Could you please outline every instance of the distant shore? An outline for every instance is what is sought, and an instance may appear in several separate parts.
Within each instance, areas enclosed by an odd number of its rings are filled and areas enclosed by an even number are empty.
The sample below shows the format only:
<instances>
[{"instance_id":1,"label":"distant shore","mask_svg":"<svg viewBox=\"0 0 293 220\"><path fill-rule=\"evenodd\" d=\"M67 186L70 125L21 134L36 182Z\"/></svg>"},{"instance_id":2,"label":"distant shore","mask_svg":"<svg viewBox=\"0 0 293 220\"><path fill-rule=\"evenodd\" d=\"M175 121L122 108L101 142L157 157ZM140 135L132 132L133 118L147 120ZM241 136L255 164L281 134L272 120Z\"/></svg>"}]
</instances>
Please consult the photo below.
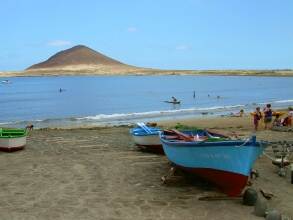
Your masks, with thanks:
<instances>
[{"instance_id":1,"label":"distant shore","mask_svg":"<svg viewBox=\"0 0 293 220\"><path fill-rule=\"evenodd\" d=\"M6 71L0 72L0 77L11 77L34 76L88 76L111 75L203 75L226 76L261 76L284 77L293 77L293 70L230 70L169 70L153 69L132 67L130 66L126 68L121 68L118 66L91 66L87 67L77 68L73 66L71 66L58 69L39 69L20 71Z\"/></svg>"}]
</instances>

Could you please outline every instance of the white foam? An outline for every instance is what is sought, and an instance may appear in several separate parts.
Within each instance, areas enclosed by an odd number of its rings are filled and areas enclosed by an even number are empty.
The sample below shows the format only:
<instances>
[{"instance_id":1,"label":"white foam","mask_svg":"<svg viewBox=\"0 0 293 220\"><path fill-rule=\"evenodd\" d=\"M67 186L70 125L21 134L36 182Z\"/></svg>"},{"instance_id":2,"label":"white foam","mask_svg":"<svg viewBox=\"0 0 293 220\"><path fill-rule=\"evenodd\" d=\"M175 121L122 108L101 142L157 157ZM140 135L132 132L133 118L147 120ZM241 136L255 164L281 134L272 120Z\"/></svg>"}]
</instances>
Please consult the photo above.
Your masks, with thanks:
<instances>
[{"instance_id":1,"label":"white foam","mask_svg":"<svg viewBox=\"0 0 293 220\"><path fill-rule=\"evenodd\" d=\"M243 105L233 105L229 106L217 106L202 108L194 108L175 110L163 110L159 111L139 112L130 113L118 114L109 114L111 115L101 114L93 116L79 117L75 119L80 120L115 120L122 119L120 120L127 119L143 118L156 117L165 116L180 115L185 114L200 113L203 111L211 112L215 111L219 110L217 111L232 109L243 107L245 106Z\"/></svg>"},{"instance_id":2,"label":"white foam","mask_svg":"<svg viewBox=\"0 0 293 220\"><path fill-rule=\"evenodd\" d=\"M274 101L274 103L289 103L293 102L293 99L288 99L290 100L282 100Z\"/></svg>"}]
</instances>

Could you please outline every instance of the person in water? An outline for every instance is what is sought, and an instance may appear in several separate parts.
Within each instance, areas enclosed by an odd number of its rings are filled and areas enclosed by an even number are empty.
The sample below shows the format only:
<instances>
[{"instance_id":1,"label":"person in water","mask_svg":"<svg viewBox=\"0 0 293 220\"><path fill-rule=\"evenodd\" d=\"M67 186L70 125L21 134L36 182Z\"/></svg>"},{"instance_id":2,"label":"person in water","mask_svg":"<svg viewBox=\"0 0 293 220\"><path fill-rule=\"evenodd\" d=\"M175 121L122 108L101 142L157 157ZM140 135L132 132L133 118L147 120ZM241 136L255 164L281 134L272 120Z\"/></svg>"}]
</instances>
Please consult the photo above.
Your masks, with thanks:
<instances>
[{"instance_id":1,"label":"person in water","mask_svg":"<svg viewBox=\"0 0 293 220\"><path fill-rule=\"evenodd\" d=\"M173 102L177 102L177 99L173 96L172 95L172 100Z\"/></svg>"},{"instance_id":2,"label":"person in water","mask_svg":"<svg viewBox=\"0 0 293 220\"><path fill-rule=\"evenodd\" d=\"M268 129L270 127L272 120L272 113L273 113L271 108L271 104L267 104L265 108L263 109L264 117L264 121L265 127L263 128Z\"/></svg>"},{"instance_id":3,"label":"person in water","mask_svg":"<svg viewBox=\"0 0 293 220\"><path fill-rule=\"evenodd\" d=\"M258 106L253 114L254 129L256 131L258 130L259 124L260 119L261 121L262 115L260 111L260 106L259 108Z\"/></svg>"}]
</instances>

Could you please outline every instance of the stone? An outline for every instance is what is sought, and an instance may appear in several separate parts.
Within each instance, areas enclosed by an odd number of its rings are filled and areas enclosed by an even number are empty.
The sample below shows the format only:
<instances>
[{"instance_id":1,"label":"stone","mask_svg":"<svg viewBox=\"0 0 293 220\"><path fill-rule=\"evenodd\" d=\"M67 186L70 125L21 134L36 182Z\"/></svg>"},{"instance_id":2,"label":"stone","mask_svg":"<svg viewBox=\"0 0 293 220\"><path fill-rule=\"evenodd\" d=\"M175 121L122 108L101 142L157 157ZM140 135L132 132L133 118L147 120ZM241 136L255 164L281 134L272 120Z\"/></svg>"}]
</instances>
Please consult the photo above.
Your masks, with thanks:
<instances>
[{"instance_id":1,"label":"stone","mask_svg":"<svg viewBox=\"0 0 293 220\"><path fill-rule=\"evenodd\" d=\"M267 203L267 201L262 198L258 197L257 202L256 200L254 212L256 216L263 217L265 216L268 208Z\"/></svg>"},{"instance_id":2,"label":"stone","mask_svg":"<svg viewBox=\"0 0 293 220\"><path fill-rule=\"evenodd\" d=\"M254 206L257 200L258 196L256 190L252 189L253 188L249 188L245 190L243 197L243 204L246 205L250 206Z\"/></svg>"},{"instance_id":3,"label":"stone","mask_svg":"<svg viewBox=\"0 0 293 220\"><path fill-rule=\"evenodd\" d=\"M266 220L281 220L282 218L282 217L279 211L275 210L271 210L269 211L268 212L266 218Z\"/></svg>"}]
</instances>

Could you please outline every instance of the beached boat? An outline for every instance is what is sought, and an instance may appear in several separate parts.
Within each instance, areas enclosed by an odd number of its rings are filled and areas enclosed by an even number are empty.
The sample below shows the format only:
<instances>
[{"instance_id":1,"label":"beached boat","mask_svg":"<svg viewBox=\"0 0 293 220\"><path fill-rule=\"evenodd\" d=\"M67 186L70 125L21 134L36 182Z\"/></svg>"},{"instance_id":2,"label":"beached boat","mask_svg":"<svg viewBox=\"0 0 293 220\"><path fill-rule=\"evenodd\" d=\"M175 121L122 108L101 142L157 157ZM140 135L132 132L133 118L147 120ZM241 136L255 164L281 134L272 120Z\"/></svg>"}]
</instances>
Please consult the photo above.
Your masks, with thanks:
<instances>
[{"instance_id":1,"label":"beached boat","mask_svg":"<svg viewBox=\"0 0 293 220\"><path fill-rule=\"evenodd\" d=\"M159 133L161 130L160 128L154 127L150 127L146 125L143 123L137 123L138 127L136 127L130 130L130 133L132 137L135 144L139 147L145 150L146 150L159 153L164 153L163 150L161 142L160 143Z\"/></svg>"},{"instance_id":2,"label":"beached boat","mask_svg":"<svg viewBox=\"0 0 293 220\"><path fill-rule=\"evenodd\" d=\"M160 137L164 151L169 160L175 165L187 171L197 175L215 184L225 193L229 196L239 196L246 185L254 163L259 156L264 151L265 143L256 141L256 137L254 136L247 140L231 140L209 137L213 139L205 138L199 138L197 133L193 135L191 131L188 136L186 132L178 134L178 138L169 138L170 132L161 132Z\"/></svg>"},{"instance_id":3,"label":"beached boat","mask_svg":"<svg viewBox=\"0 0 293 220\"><path fill-rule=\"evenodd\" d=\"M26 143L27 132L26 129L8 129L0 128L0 150L2 151L11 152L23 149L25 147Z\"/></svg>"}]
</instances>

